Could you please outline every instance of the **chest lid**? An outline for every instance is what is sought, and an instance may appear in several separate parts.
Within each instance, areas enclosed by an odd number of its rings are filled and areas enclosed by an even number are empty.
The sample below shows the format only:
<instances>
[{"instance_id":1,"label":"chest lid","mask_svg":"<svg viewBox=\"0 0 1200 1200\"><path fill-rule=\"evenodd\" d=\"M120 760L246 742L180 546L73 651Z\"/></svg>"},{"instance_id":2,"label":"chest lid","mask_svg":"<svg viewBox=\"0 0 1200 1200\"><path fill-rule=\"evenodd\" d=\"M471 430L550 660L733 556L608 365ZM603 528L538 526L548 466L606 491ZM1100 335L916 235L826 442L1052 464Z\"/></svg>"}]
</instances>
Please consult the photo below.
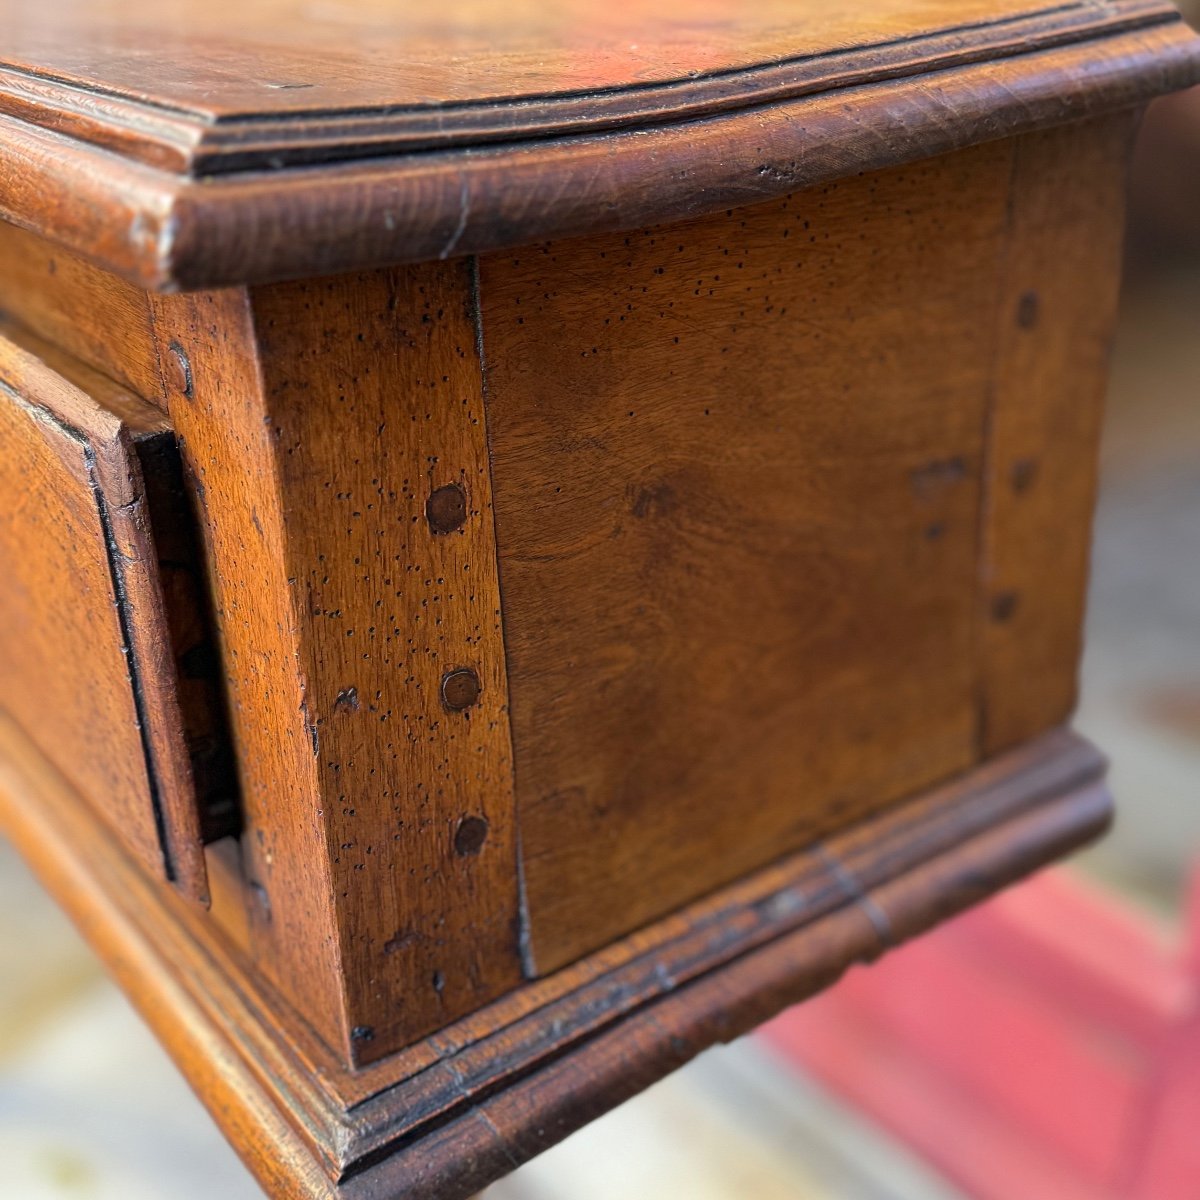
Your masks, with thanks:
<instances>
[{"instance_id":1,"label":"chest lid","mask_svg":"<svg viewBox=\"0 0 1200 1200\"><path fill-rule=\"evenodd\" d=\"M639 225L742 204L815 183L1141 102L1200 78L1198 41L1163 0L881 0L840 10L812 0L629 0L623 3L448 0L432 9L373 0L272 0L252 5L182 0L79 4L66 0L0 0L0 215L76 248L144 286L167 289L217 286L477 252L551 236Z\"/></svg>"}]
</instances>

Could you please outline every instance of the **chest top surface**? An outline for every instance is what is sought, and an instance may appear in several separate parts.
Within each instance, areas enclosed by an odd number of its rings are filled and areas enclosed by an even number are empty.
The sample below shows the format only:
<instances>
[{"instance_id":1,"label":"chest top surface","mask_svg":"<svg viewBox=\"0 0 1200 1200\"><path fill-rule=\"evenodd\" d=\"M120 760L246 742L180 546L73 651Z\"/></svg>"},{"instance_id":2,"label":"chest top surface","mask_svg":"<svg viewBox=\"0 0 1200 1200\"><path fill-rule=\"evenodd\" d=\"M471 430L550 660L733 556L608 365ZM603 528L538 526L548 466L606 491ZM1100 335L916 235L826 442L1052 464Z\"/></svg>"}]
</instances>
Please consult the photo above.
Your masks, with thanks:
<instances>
[{"instance_id":1,"label":"chest top surface","mask_svg":"<svg viewBox=\"0 0 1200 1200\"><path fill-rule=\"evenodd\" d=\"M359 111L386 115L399 130L430 110L494 105L509 113L504 130L498 112L480 114L479 129L457 133L466 141L486 128L516 136L542 107L572 96L622 92L630 115L633 92L663 115L701 96L749 101L768 86L753 69L871 51L878 70L910 66L928 55L931 41L944 53L962 58L1000 36L1034 41L1093 33L1108 25L1163 16L1158 5L1081 2L1049 5L1043 0L880 0L843 10L810 0L765 0L749 6L725 0L619 0L615 3L457 0L426 7L371 0L263 0L252 5L191 0L103 2L4 0L2 60L12 71L215 121ZM539 105L521 116L510 110Z\"/></svg>"},{"instance_id":2,"label":"chest top surface","mask_svg":"<svg viewBox=\"0 0 1200 1200\"><path fill-rule=\"evenodd\" d=\"M476 251L537 238L694 213L1140 101L1192 81L1198 71L1195 39L1163 0L882 0L838 10L815 0L638 0L493 3L464 0L419 7L380 0L156 0L0 0L0 215L79 248L109 267L150 287L208 286Z\"/></svg>"}]
</instances>

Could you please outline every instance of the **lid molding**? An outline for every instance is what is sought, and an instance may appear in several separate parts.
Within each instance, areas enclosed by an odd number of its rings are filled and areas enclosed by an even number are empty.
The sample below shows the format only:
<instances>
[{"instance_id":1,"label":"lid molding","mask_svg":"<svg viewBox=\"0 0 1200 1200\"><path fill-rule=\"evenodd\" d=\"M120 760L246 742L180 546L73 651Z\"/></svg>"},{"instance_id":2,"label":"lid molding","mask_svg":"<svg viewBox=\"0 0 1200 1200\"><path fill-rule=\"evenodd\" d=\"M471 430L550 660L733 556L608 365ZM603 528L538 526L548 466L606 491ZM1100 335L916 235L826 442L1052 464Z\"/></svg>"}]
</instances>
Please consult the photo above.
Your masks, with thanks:
<instances>
[{"instance_id":1,"label":"lid molding","mask_svg":"<svg viewBox=\"0 0 1200 1200\"><path fill-rule=\"evenodd\" d=\"M0 51L0 112L188 178L355 160L431 150L466 149L511 142L661 126L819 94L926 75L981 62L991 62L1179 21L1179 13L1157 0L1077 0L1071 3L857 45L793 54L738 67L719 67L653 81L625 81L601 88L517 91L505 97L314 106L274 111L269 108L233 107L205 112L163 96L152 99L58 75L51 69L4 63Z\"/></svg>"},{"instance_id":2,"label":"lid molding","mask_svg":"<svg viewBox=\"0 0 1200 1200\"><path fill-rule=\"evenodd\" d=\"M1170 6L1157 0L1094 0L874 45L840 49L668 84L491 104L425 105L350 112L198 115L127 97L100 96L22 73L29 86L20 103L13 99L13 71L0 65L0 216L57 242L148 290L190 290L334 273L407 261L480 253L540 240L686 218L988 141L1136 105L1200 81L1200 41Z\"/></svg>"}]
</instances>

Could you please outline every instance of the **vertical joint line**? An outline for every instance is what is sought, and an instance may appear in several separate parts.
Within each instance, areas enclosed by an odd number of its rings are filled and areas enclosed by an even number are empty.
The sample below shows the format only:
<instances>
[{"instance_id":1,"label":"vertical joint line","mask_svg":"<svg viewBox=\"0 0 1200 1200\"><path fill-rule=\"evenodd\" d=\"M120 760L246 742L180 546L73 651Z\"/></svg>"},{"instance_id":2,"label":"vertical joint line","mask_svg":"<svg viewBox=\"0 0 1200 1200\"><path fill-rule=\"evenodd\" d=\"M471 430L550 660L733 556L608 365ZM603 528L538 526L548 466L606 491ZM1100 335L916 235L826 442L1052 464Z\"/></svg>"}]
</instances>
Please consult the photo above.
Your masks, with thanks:
<instances>
[{"instance_id":1,"label":"vertical joint line","mask_svg":"<svg viewBox=\"0 0 1200 1200\"><path fill-rule=\"evenodd\" d=\"M504 596L503 568L500 557L495 511L495 482L490 409L483 329L482 303L479 258L474 255L469 258L470 296L483 408L483 423L491 502L492 540L500 605L503 663L506 682L510 774L512 781L512 818L514 823L515 869L517 884L517 950L522 972L528 979L536 978L537 970L533 948L524 863L522 832L516 783L516 742L512 725L512 693L507 651L509 643Z\"/></svg>"},{"instance_id":2,"label":"vertical joint line","mask_svg":"<svg viewBox=\"0 0 1200 1200\"><path fill-rule=\"evenodd\" d=\"M991 551L990 522L993 500L992 480L994 463L995 424L998 399L998 372L1005 321L1015 220L1016 192L1020 154L1020 141L1012 143L1005 203L1005 217L996 271L996 303L992 329L991 360L988 370L982 418L979 498L976 535L976 599L973 623L976 665L975 700L975 762L983 761L988 732L986 623L987 601L990 584L989 559Z\"/></svg>"}]
</instances>

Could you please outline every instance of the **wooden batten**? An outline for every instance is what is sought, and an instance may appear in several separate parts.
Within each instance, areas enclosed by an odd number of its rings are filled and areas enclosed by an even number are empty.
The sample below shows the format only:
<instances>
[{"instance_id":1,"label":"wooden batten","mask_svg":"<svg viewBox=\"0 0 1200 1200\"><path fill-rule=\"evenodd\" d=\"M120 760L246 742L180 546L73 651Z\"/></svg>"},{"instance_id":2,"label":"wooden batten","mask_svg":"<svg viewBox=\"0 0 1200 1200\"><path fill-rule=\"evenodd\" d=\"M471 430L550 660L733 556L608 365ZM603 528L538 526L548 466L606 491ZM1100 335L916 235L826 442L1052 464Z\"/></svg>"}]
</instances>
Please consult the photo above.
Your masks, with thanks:
<instances>
[{"instance_id":1,"label":"wooden batten","mask_svg":"<svg viewBox=\"0 0 1200 1200\"><path fill-rule=\"evenodd\" d=\"M1132 114L1119 114L1105 123L1102 137L1083 125L1052 130L1021 141L1015 160L988 429L989 445L981 572L982 666L980 700L980 740L985 755L1009 748L1048 726L1067 720L1075 707L1091 537L1071 534L1090 530L1110 343L1116 317L1124 220L1124 171L1136 123Z\"/></svg>"},{"instance_id":2,"label":"wooden batten","mask_svg":"<svg viewBox=\"0 0 1200 1200\"><path fill-rule=\"evenodd\" d=\"M232 717L243 773L244 863L261 906L252 928L263 944L263 967L330 1040L361 1062L379 1058L519 983L516 847L506 680L469 263L461 261L267 289L155 300L156 329L165 362L185 358L192 396L173 388L167 398L196 489L213 564L217 619L229 665Z\"/></svg>"}]
</instances>

